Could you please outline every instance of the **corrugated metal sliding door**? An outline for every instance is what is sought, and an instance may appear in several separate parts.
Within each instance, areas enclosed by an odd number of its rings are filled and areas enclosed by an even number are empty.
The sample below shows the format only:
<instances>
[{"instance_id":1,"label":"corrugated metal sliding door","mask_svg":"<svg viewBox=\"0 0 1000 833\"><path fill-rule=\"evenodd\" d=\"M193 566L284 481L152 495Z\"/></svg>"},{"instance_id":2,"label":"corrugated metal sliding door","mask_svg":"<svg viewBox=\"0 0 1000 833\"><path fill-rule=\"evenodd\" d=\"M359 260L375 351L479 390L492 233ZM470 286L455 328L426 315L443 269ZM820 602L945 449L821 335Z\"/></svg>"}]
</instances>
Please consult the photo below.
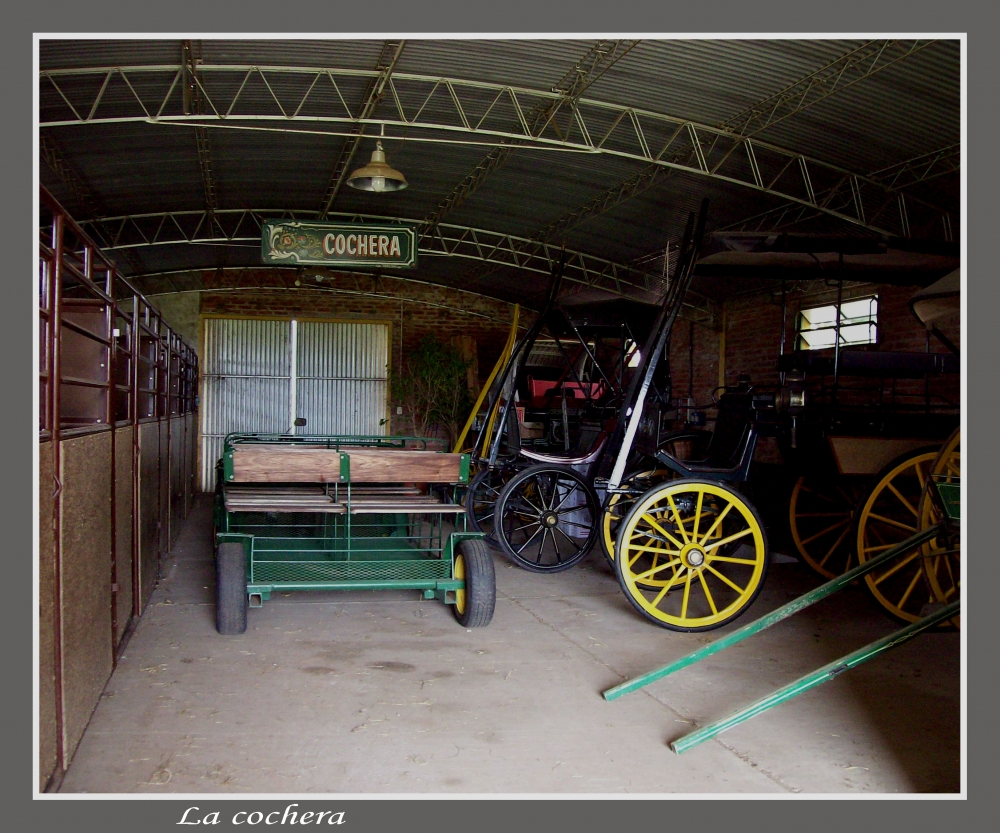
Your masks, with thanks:
<instances>
[{"instance_id":1,"label":"corrugated metal sliding door","mask_svg":"<svg viewBox=\"0 0 1000 833\"><path fill-rule=\"evenodd\" d=\"M296 416L306 418L306 425L296 431L305 434L354 434L381 435L386 433L387 395L387 370L389 343L389 325L383 324L352 322L323 322L297 321Z\"/></svg>"},{"instance_id":2,"label":"corrugated metal sliding door","mask_svg":"<svg viewBox=\"0 0 1000 833\"><path fill-rule=\"evenodd\" d=\"M220 318L206 318L202 363L203 397L201 404L201 489L214 491L216 461L220 458L224 436L233 431L323 434L385 434L389 332L388 324ZM305 417L307 426L295 430L294 418Z\"/></svg>"}]
</instances>

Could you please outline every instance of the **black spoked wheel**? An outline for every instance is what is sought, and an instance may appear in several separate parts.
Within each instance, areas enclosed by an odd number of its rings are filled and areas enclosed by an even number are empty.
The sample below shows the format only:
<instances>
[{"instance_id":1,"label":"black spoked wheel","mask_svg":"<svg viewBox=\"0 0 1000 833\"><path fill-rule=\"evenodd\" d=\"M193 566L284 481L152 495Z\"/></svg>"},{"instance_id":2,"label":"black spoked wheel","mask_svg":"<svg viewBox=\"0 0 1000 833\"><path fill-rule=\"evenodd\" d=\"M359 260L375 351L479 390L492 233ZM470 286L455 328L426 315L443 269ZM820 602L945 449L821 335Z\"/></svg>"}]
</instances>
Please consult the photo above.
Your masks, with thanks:
<instances>
[{"instance_id":1,"label":"black spoked wheel","mask_svg":"<svg viewBox=\"0 0 1000 833\"><path fill-rule=\"evenodd\" d=\"M595 492L582 475L569 467L544 464L527 468L513 477L502 490L498 498L494 518L495 538L505 554L520 567L534 572L556 572L570 568L584 558L594 542L598 531L600 508Z\"/></svg>"},{"instance_id":2,"label":"black spoked wheel","mask_svg":"<svg viewBox=\"0 0 1000 833\"><path fill-rule=\"evenodd\" d=\"M457 545L455 557L455 578L464 580L466 588L456 591L454 614L458 622L466 628L481 627L488 625L494 614L496 594L495 573L492 557L488 548L482 540L463 540Z\"/></svg>"},{"instance_id":3,"label":"black spoked wheel","mask_svg":"<svg viewBox=\"0 0 1000 833\"><path fill-rule=\"evenodd\" d=\"M506 475L503 469L484 469L475 475L469 483L465 499L465 505L470 527L477 532L482 533L494 542L493 529L494 525L493 520L497 500L506 480Z\"/></svg>"},{"instance_id":4,"label":"black spoked wheel","mask_svg":"<svg viewBox=\"0 0 1000 833\"><path fill-rule=\"evenodd\" d=\"M242 544L229 542L219 545L217 555L216 602L217 630L222 635L236 635L244 633L247 628L247 611L248 605L246 563L246 554Z\"/></svg>"}]
</instances>

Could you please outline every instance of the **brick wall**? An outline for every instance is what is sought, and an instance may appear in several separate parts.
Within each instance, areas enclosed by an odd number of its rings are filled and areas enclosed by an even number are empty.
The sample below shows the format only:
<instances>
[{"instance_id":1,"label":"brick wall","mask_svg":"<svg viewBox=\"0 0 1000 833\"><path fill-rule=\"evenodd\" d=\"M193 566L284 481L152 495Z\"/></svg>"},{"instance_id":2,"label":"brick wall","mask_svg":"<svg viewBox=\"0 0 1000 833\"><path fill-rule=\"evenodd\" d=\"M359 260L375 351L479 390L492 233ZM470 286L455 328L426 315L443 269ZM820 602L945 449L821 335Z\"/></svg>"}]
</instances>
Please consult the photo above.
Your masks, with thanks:
<instances>
[{"instance_id":1,"label":"brick wall","mask_svg":"<svg viewBox=\"0 0 1000 833\"><path fill-rule=\"evenodd\" d=\"M207 289L201 293L200 310L201 315L260 316L377 320L391 322L392 340L390 366L394 370L399 366L400 358L416 347L425 336L431 335L448 344L462 336L474 339L481 384L490 373L507 340L513 313L513 305L458 290L384 277L378 278L348 274L325 274L318 284L313 277L300 279L301 286L295 286L295 273L288 270L261 269L253 272L206 274L203 279ZM522 311L521 322L525 327L532 319Z\"/></svg>"},{"instance_id":2,"label":"brick wall","mask_svg":"<svg viewBox=\"0 0 1000 833\"><path fill-rule=\"evenodd\" d=\"M384 277L375 280L366 276L331 274L320 283L310 279L297 286L289 279L287 270L262 270L252 275L241 274L239 279L247 288L226 284L225 275L204 282L209 289L201 294L200 312L204 315L331 317L335 318L387 320L393 323L392 363L398 362L401 351L412 350L425 335L431 334L448 343L453 336L470 336L476 340L477 356L481 374L487 375L498 357L508 336L513 310L512 305L467 292Z\"/></svg>"},{"instance_id":3,"label":"brick wall","mask_svg":"<svg viewBox=\"0 0 1000 833\"><path fill-rule=\"evenodd\" d=\"M740 373L747 373L755 385L775 385L780 382L777 367L782 330L782 314L780 285L761 292L727 300L724 305L725 317L724 375L726 384L734 386ZM669 353L674 397L686 397L690 388L697 405L711 404L711 392L719 383L720 331L681 319L674 326ZM879 299L878 319L879 343L874 349L881 351L906 351L923 352L927 347L927 332L910 310L909 300L918 287L859 284L844 288L843 300L877 294ZM788 288L785 318L785 353L794 349L796 315L800 309L836 303L837 289L816 281ZM958 376L937 376L930 379L932 402L960 402L960 380ZM923 379L896 381L897 401L922 402L925 389ZM781 459L775 442L764 440L759 447L756 460L776 463ZM932 336L929 343L931 352L945 353L948 349ZM943 331L957 345L960 337L957 327ZM689 386L689 366L693 363L693 381Z\"/></svg>"}]
</instances>

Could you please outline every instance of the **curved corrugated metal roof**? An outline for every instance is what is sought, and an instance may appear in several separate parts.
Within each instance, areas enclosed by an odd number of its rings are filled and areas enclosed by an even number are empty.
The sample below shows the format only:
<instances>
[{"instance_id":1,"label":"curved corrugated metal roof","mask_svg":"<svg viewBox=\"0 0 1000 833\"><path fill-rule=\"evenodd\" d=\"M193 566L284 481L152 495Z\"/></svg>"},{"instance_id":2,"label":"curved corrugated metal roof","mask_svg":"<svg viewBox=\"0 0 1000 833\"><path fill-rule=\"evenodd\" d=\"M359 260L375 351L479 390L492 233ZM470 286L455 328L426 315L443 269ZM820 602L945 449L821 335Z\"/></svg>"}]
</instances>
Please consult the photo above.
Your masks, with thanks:
<instances>
[{"instance_id":1,"label":"curved corrugated metal roof","mask_svg":"<svg viewBox=\"0 0 1000 833\"><path fill-rule=\"evenodd\" d=\"M582 74L586 80L579 111L594 144L611 129L605 152L569 152L565 146L518 147L442 220L451 225L544 241L621 264L650 264L680 234L688 212L710 197L709 229L754 228L859 234L873 227L897 234L959 236L960 42L772 39L607 40L414 39L399 43L364 38L347 40L213 39L190 43L203 87L188 111L207 113L232 106L234 115L201 124L181 118L181 40L42 40L39 45L41 182L80 222L115 217L121 243L142 244L120 217L204 211L208 206L201 163L209 165L219 213L255 208L315 217L324 206L336 162L358 124L315 117L357 115L375 75L398 52L391 87L369 117L385 123L387 158L409 179L406 191L377 195L341 187L329 211L421 220L429 218L495 149L521 130L513 100L495 86L510 85L525 117ZM259 264L251 233L185 244L163 232L155 245L132 245L130 259L117 257L125 274ZM471 288L508 300L534 300L537 281L513 267L430 255L421 260L419 279ZM656 155L684 119L698 125L708 163L716 172L661 169L648 188L640 181L650 170L624 108L636 108L651 154ZM506 136L463 128L446 87L425 101L434 83L413 78L450 79L472 122L494 106L483 125ZM350 168L367 162L380 127L369 123ZM712 151L710 127L750 134L753 152L723 136ZM755 107L763 115L778 102L777 119L763 127L744 118ZM691 149L684 128L664 156ZM851 173L865 212L862 222L852 204ZM398 125L397 101L410 120L423 103L417 124ZM232 66L273 68L261 74L223 70ZM562 104L557 126L566 131L570 104ZM174 115L181 124L143 118L147 115ZM207 141L208 157L199 159L198 133ZM902 193L907 209L905 228L897 204ZM584 139L577 124L568 137L575 144ZM96 68L123 68L126 74L90 72ZM272 116L268 121L244 121L241 116Z\"/></svg>"}]
</instances>

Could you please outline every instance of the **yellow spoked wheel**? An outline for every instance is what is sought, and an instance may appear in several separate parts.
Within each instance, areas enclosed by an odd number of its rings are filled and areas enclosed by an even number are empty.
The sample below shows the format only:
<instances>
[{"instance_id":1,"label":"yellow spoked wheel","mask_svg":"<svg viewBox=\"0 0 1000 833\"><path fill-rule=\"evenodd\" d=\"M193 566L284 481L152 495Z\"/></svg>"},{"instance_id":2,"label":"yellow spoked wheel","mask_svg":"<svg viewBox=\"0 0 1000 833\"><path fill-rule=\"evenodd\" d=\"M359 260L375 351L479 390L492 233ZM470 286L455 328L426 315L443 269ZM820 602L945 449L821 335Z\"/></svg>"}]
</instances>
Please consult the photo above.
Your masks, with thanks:
<instances>
[{"instance_id":1,"label":"yellow spoked wheel","mask_svg":"<svg viewBox=\"0 0 1000 833\"><path fill-rule=\"evenodd\" d=\"M618 527L638 498L652 486L671 478L673 474L669 469L651 469L626 475L620 487L628 491L609 495L602 510L601 525L601 538L602 550L609 563L613 565Z\"/></svg>"},{"instance_id":2,"label":"yellow spoked wheel","mask_svg":"<svg viewBox=\"0 0 1000 833\"><path fill-rule=\"evenodd\" d=\"M720 627L737 617L757 598L767 572L768 550L765 529L753 507L731 488L716 482L684 479L657 485L638 498L617 531L615 567L619 583L632 605L646 618L664 628L688 633Z\"/></svg>"},{"instance_id":3,"label":"yellow spoked wheel","mask_svg":"<svg viewBox=\"0 0 1000 833\"><path fill-rule=\"evenodd\" d=\"M831 580L857 565L853 536L855 514L863 496L861 484L854 479L834 475L824 478L805 475L798 479L792 490L789 507L789 521L791 536L801 558L815 573Z\"/></svg>"},{"instance_id":4,"label":"yellow spoked wheel","mask_svg":"<svg viewBox=\"0 0 1000 833\"><path fill-rule=\"evenodd\" d=\"M920 502L938 451L926 449L909 454L889 465L881 474L859 513L856 534L856 552L861 563L901 543L920 529ZM873 596L888 613L901 621L912 622L919 620L926 605L934 600L923 564L924 556L923 547L917 546L865 576L866 586Z\"/></svg>"},{"instance_id":5,"label":"yellow spoked wheel","mask_svg":"<svg viewBox=\"0 0 1000 833\"><path fill-rule=\"evenodd\" d=\"M466 590L463 588L455 591L455 613L459 616L464 616L467 610L466 597ZM464 581L466 577L465 562L463 555L459 553L455 555L454 566L454 578L460 580Z\"/></svg>"},{"instance_id":6,"label":"yellow spoked wheel","mask_svg":"<svg viewBox=\"0 0 1000 833\"><path fill-rule=\"evenodd\" d=\"M960 528L956 520L945 526L936 538L924 545L922 565L935 600L939 603L949 603L960 598L960 555L961 551ZM931 481L923 492L918 509L921 529L926 529L946 520L946 515L933 482L960 483L961 468L960 431L956 429L946 442L931 466ZM960 627L960 616L949 621L956 627Z\"/></svg>"}]
</instances>

